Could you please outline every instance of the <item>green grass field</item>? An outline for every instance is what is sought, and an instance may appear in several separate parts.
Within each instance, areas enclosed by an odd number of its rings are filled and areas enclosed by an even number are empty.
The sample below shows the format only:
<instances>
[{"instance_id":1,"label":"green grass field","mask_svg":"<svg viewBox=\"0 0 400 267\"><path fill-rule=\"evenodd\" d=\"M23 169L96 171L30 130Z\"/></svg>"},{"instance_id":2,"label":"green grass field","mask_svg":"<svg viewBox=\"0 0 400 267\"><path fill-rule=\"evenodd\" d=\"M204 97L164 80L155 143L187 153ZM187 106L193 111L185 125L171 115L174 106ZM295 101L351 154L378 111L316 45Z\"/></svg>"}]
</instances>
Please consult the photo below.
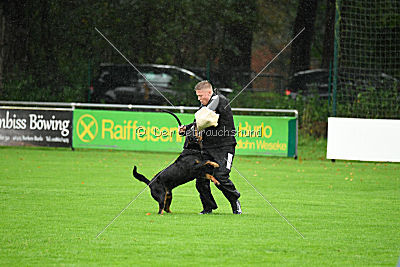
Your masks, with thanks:
<instances>
[{"instance_id":1,"label":"green grass field","mask_svg":"<svg viewBox=\"0 0 400 267\"><path fill-rule=\"evenodd\" d=\"M145 188L144 184L132 178L131 171L134 164L149 178L176 158L178 154L95 150L77 150L37 148L0 148L0 265L163 265L167 266L188 265L288 265L301 266L384 265L395 266L399 260L400 250L400 164L338 161L334 163L325 159L326 141L309 139L299 145L299 159L237 156L233 165L305 236L305 240L290 227L236 171L232 171L231 177L242 194L241 201L244 215L232 215L229 203L212 184L213 193L220 208L211 215L197 215L201 208L194 181L175 189L171 214L157 215L157 203L151 198L148 188L137 198L106 231L96 238L98 233Z\"/></svg>"}]
</instances>

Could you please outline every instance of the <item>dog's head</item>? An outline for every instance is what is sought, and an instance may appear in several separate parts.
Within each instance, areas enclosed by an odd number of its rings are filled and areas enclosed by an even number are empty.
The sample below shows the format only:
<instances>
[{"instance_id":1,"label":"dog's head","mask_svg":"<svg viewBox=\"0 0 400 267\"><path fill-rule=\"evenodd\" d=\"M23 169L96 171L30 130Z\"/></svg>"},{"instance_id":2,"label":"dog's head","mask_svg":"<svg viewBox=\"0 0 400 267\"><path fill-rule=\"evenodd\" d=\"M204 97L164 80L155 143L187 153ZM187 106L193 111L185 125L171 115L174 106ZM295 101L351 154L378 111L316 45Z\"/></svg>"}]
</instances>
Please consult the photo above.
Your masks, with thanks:
<instances>
[{"instance_id":1,"label":"dog's head","mask_svg":"<svg viewBox=\"0 0 400 267\"><path fill-rule=\"evenodd\" d=\"M188 149L200 150L200 145L202 141L202 137L201 132L198 131L196 125L193 125L190 129L186 131L186 134L185 147L190 148Z\"/></svg>"}]
</instances>

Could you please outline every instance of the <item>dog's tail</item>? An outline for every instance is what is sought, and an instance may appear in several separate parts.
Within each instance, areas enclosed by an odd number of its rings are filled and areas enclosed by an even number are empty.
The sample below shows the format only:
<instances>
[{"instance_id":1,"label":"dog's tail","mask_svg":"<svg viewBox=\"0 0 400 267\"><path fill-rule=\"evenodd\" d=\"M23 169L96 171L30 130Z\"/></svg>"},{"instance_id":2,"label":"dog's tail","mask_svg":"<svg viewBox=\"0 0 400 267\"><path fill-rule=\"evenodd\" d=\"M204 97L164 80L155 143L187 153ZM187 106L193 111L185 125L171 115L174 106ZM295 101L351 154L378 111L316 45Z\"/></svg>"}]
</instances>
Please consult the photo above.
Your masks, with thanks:
<instances>
[{"instance_id":1,"label":"dog's tail","mask_svg":"<svg viewBox=\"0 0 400 267\"><path fill-rule=\"evenodd\" d=\"M146 183L147 185L151 182L143 175L138 173L137 171L137 167L135 166L134 165L133 172L133 176L140 181Z\"/></svg>"}]
</instances>

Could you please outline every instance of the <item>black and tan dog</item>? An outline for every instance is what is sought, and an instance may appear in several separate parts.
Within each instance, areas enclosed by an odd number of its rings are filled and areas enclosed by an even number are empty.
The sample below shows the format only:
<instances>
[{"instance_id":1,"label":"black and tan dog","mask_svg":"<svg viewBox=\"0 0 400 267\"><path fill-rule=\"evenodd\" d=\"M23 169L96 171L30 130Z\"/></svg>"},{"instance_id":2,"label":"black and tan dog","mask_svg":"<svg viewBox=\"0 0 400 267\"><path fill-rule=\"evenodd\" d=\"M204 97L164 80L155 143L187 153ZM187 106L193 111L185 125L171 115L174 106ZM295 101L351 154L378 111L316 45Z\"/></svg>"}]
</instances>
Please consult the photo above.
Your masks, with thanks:
<instances>
[{"instance_id":1,"label":"black and tan dog","mask_svg":"<svg viewBox=\"0 0 400 267\"><path fill-rule=\"evenodd\" d=\"M137 179L147 184L150 188L152 197L159 203L159 214L162 214L164 210L169 213L171 212L170 207L172 199L172 189L180 185L184 184L197 178L202 178L209 179L219 186L219 183L212 174L214 169L220 167L217 163L207 160L203 160L200 150L184 149L176 161L153 177L152 181L148 180L144 175L137 173L137 167L135 166L133 170L133 176Z\"/></svg>"},{"instance_id":2,"label":"black and tan dog","mask_svg":"<svg viewBox=\"0 0 400 267\"><path fill-rule=\"evenodd\" d=\"M159 203L159 214L162 214L164 210L169 213L171 212L170 207L172 199L172 189L180 185L184 184L197 178L202 178L212 180L216 186L220 184L214 176L212 175L215 168L219 167L218 163L203 159L201 151L201 142L202 138L197 129L196 125L193 125L189 131L186 131L185 148L177 159L173 163L153 177L151 181L147 179L144 175L137 173L137 166L134 166L133 175L136 179L145 183L150 187L152 197ZM183 125L182 124L178 117L173 113L167 110L161 110L174 116L180 126Z\"/></svg>"}]
</instances>

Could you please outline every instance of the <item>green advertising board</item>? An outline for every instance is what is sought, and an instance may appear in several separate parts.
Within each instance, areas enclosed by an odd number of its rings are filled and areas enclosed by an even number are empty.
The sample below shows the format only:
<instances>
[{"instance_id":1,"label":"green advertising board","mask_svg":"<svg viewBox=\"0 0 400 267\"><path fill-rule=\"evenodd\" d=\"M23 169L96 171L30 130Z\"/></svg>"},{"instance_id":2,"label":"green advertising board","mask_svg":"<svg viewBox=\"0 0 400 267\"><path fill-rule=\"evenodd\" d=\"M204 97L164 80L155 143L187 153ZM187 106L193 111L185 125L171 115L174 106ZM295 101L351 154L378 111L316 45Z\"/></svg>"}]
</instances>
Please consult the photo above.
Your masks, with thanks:
<instances>
[{"instance_id":1,"label":"green advertising board","mask_svg":"<svg viewBox=\"0 0 400 267\"><path fill-rule=\"evenodd\" d=\"M236 138L237 142L236 153L240 155L259 155L272 156L293 157L296 153L296 117L283 117L261 116L241 116L239 115L234 117L235 126L237 131Z\"/></svg>"},{"instance_id":2,"label":"green advertising board","mask_svg":"<svg viewBox=\"0 0 400 267\"><path fill-rule=\"evenodd\" d=\"M73 148L80 148L116 149L141 151L178 152L182 151L184 140L178 133L178 127L177 122L170 114L159 112L140 112L118 111L90 110L75 109L73 115ZM236 150L236 154L243 155L261 155L291 157L295 155L296 151L296 117L280 117L250 116L236 115L234 119L237 132L236 137L237 143ZM177 114L184 125L192 122L194 118L194 114Z\"/></svg>"}]
</instances>

